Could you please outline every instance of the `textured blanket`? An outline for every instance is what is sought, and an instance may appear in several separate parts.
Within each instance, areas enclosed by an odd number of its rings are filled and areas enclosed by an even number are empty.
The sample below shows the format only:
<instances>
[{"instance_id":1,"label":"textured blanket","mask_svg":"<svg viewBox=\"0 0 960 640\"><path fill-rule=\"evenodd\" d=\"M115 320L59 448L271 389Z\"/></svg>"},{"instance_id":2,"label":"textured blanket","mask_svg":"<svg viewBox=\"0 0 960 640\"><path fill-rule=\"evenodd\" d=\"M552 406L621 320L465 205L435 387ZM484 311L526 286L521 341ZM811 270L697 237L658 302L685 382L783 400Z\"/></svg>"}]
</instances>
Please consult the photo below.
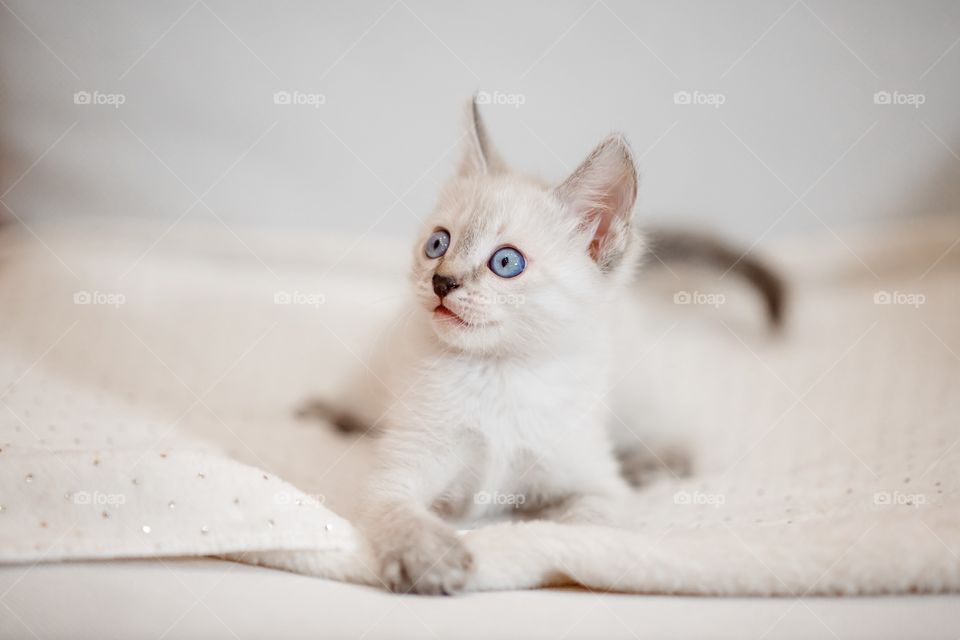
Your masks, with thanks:
<instances>
[{"instance_id":1,"label":"textured blanket","mask_svg":"<svg viewBox=\"0 0 960 640\"><path fill-rule=\"evenodd\" d=\"M295 417L295 409L306 397L332 394L339 380L361 361L402 297L405 246L361 246L328 238L268 238L198 229L75 231L13 227L0 237L0 563L30 563L71 559L214 555L341 580L377 585L369 550L349 523L370 454L369 437L346 437ZM856 241L827 236L782 248L777 259L790 273L793 295L787 329L775 337L764 330L756 301L734 281L675 271L652 274L636 294L637 343L622 346L627 372L619 381L618 421L644 443L686 446L694 455L693 477L663 475L635 494L626 529L533 522L495 524L464 533L477 561L472 591L577 583L595 589L652 593L794 595L960 590L960 295L956 221L924 221Z\"/></svg>"}]
</instances>

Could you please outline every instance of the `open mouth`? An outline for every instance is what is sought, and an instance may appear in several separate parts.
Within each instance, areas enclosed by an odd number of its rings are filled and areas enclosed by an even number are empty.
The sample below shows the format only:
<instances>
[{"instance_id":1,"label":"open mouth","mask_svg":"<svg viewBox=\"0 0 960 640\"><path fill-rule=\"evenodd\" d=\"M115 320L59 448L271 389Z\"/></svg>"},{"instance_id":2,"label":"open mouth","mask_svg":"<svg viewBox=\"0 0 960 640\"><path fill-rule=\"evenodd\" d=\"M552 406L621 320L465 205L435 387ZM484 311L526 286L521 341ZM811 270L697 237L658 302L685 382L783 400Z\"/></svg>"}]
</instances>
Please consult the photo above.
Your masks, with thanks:
<instances>
[{"instance_id":1,"label":"open mouth","mask_svg":"<svg viewBox=\"0 0 960 640\"><path fill-rule=\"evenodd\" d=\"M435 317L455 322L463 326L470 326L470 323L466 322L459 316L451 310L442 304L440 304L435 307L433 313Z\"/></svg>"}]
</instances>

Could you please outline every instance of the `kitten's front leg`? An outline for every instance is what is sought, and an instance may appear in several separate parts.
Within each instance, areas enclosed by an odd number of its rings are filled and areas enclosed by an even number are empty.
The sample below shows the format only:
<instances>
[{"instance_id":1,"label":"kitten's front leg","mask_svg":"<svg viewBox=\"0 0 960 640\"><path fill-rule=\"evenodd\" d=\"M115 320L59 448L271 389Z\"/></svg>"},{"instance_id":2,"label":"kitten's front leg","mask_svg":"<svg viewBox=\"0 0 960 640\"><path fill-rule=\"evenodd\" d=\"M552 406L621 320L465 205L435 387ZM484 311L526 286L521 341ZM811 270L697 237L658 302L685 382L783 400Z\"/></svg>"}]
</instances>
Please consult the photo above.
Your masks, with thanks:
<instances>
[{"instance_id":1,"label":"kitten's front leg","mask_svg":"<svg viewBox=\"0 0 960 640\"><path fill-rule=\"evenodd\" d=\"M473 567L473 559L454 528L428 509L434 500L454 483L463 470L463 464L453 450L454 444L444 437L443 429L423 425L415 429L387 429L379 445L379 466L367 489L360 520L361 527L371 543L379 565L379 574L392 591L431 594L450 594L462 590Z\"/></svg>"},{"instance_id":2,"label":"kitten's front leg","mask_svg":"<svg viewBox=\"0 0 960 640\"><path fill-rule=\"evenodd\" d=\"M384 500L373 505L364 520L363 526L370 540L379 564L379 573L386 586L395 592L404 593L412 592L435 595L449 595L462 590L473 568L473 559L455 529L416 503L408 500Z\"/></svg>"}]
</instances>

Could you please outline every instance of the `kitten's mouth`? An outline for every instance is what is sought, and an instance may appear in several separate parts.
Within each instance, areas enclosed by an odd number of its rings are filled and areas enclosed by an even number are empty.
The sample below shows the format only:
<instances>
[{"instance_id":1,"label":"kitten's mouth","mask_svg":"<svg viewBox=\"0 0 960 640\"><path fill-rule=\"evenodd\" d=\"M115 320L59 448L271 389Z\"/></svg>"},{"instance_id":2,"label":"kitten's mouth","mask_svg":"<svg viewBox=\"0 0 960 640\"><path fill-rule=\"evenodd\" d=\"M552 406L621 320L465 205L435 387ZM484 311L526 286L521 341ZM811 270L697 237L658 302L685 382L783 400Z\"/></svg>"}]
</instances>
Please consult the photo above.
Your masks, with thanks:
<instances>
[{"instance_id":1,"label":"kitten's mouth","mask_svg":"<svg viewBox=\"0 0 960 640\"><path fill-rule=\"evenodd\" d=\"M453 321L463 326L472 326L454 312L442 304L437 305L433 311L434 316L441 319Z\"/></svg>"}]
</instances>

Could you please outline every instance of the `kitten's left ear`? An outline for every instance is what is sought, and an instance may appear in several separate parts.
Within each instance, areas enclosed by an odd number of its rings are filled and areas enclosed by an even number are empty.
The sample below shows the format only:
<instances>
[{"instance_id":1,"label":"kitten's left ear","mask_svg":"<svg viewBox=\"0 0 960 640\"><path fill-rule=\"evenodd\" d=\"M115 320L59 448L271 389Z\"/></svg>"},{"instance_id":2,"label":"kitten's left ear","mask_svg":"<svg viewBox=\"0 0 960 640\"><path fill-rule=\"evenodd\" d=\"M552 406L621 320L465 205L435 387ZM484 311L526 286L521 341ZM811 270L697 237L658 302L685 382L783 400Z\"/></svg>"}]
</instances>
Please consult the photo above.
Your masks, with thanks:
<instances>
[{"instance_id":1,"label":"kitten's left ear","mask_svg":"<svg viewBox=\"0 0 960 640\"><path fill-rule=\"evenodd\" d=\"M487 136L485 128L477 107L477 99L471 99L465 111L465 128L466 140L458 174L464 177L502 172L506 170L506 165L494 149Z\"/></svg>"},{"instance_id":2,"label":"kitten's left ear","mask_svg":"<svg viewBox=\"0 0 960 640\"><path fill-rule=\"evenodd\" d=\"M622 136L616 135L605 139L593 150L587 158L554 192L567 211L577 219L577 229L587 233L590 254L603 271L609 271L619 264L630 243L630 227L638 186L637 172L628 145Z\"/></svg>"}]
</instances>

